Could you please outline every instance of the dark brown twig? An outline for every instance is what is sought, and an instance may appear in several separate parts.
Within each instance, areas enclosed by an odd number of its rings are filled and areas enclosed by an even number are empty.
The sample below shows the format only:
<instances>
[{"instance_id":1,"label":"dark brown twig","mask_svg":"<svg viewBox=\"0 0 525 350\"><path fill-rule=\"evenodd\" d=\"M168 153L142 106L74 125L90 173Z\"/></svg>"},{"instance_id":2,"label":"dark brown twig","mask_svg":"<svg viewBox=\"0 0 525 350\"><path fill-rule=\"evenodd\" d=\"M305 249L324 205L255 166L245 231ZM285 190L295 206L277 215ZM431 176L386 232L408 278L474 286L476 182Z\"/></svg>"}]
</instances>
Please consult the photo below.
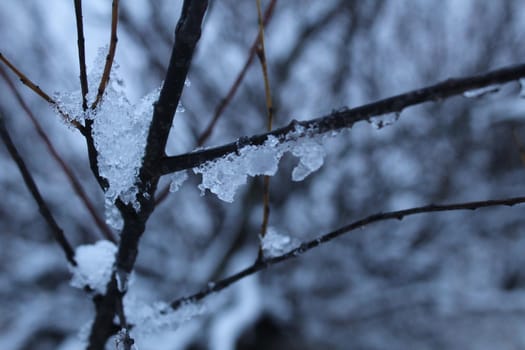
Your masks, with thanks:
<instances>
[{"instance_id":1,"label":"dark brown twig","mask_svg":"<svg viewBox=\"0 0 525 350\"><path fill-rule=\"evenodd\" d=\"M269 258L257 260L253 265L235 274L214 283L210 283L207 287L192 295L177 299L170 304L173 309L176 309L185 303L199 301L211 294L223 290L238 281L257 272L265 269L271 266L297 257L310 250L350 232L376 222L395 219L400 220L408 216L426 213L449 211L466 210L472 210L489 207L498 206L512 206L518 204L525 203L525 197L515 197L510 198L459 203L444 205L436 205L432 204L403 210L374 214L333 231L301 244L296 248L284 254Z\"/></svg>"},{"instance_id":2,"label":"dark brown twig","mask_svg":"<svg viewBox=\"0 0 525 350\"><path fill-rule=\"evenodd\" d=\"M84 36L83 24L82 7L82 0L74 0L77 32L77 40L78 52L80 75L80 79L82 98L82 107L85 112L88 108L87 102L88 86L87 75L86 70Z\"/></svg>"},{"instance_id":3,"label":"dark brown twig","mask_svg":"<svg viewBox=\"0 0 525 350\"><path fill-rule=\"evenodd\" d=\"M25 183L36 202L39 208L40 213L50 228L55 239L65 253L66 258L71 265L77 266L74 256L74 250L65 236L63 231L57 223L52 214L46 202L42 197L38 188L23 159L16 148L12 140L6 127L3 115L0 112L0 137L5 145L10 155L17 165L23 177Z\"/></svg>"},{"instance_id":4,"label":"dark brown twig","mask_svg":"<svg viewBox=\"0 0 525 350\"><path fill-rule=\"evenodd\" d=\"M285 127L263 134L238 139L237 141L221 146L170 157L163 159L159 171L163 175L182 170L194 168L205 163L237 152L242 148L248 145L262 145L270 135L276 137L281 142L294 138L317 135L352 127L356 122L369 121L371 117L393 113L400 114L405 108L431 101L439 101L473 90L496 84L508 83L525 77L525 64L520 64L491 71L484 74L460 78L449 79L434 85L391 97L358 107L350 109L345 108L331 113L326 116L300 122L294 121ZM308 132L289 135L291 131L296 131L299 126Z\"/></svg>"},{"instance_id":5,"label":"dark brown twig","mask_svg":"<svg viewBox=\"0 0 525 350\"><path fill-rule=\"evenodd\" d=\"M13 82L2 67L0 67L0 74L4 79L20 105L30 119L37 133L44 143L50 154L60 166L78 197L79 197L95 222L105 237L107 239L113 242L117 241L116 240L111 230L104 221L98 214L96 209L73 172L59 154L51 142L46 133L24 100Z\"/></svg>"}]
</instances>

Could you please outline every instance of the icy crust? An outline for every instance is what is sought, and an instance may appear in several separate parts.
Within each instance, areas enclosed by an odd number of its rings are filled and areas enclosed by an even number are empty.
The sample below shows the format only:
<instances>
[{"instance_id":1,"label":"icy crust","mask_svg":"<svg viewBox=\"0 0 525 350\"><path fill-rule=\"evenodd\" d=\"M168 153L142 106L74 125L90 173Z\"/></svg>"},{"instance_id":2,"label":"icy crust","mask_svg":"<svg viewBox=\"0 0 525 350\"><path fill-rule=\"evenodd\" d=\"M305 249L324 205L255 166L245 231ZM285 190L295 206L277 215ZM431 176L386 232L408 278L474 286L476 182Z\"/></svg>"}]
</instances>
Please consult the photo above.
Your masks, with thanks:
<instances>
[{"instance_id":1,"label":"icy crust","mask_svg":"<svg viewBox=\"0 0 525 350\"><path fill-rule=\"evenodd\" d=\"M74 287L82 289L87 286L101 294L105 294L107 284L110 280L113 269L113 265L117 248L112 242L105 240L101 240L94 244L86 245L82 245L76 248L75 253L75 260L78 266L70 268L73 274L70 284Z\"/></svg>"},{"instance_id":2,"label":"icy crust","mask_svg":"<svg viewBox=\"0 0 525 350\"><path fill-rule=\"evenodd\" d=\"M282 255L296 248L300 245L300 242L296 239L278 231L274 227L269 227L265 235L259 237L263 254L265 258L270 258Z\"/></svg>"},{"instance_id":3,"label":"icy crust","mask_svg":"<svg viewBox=\"0 0 525 350\"><path fill-rule=\"evenodd\" d=\"M99 102L96 109L82 110L82 100L80 91L55 94L58 109L67 112L71 118L83 123L87 120L93 120L92 133L95 147L97 151L97 163L100 175L107 180L109 185L105 193L107 222L114 228L120 228L120 219L113 209L113 204L118 197L126 204L131 203L137 211L140 207L136 197L138 191L136 184L138 175L144 154L153 111L153 105L157 100L160 92L160 88L144 97L136 104L130 103L123 90L122 80L118 76L118 65L115 61L103 98ZM107 48L103 48L99 51L93 67L90 71L88 77L89 92L87 98L88 106L91 107L96 98L98 88L103 72L107 52Z\"/></svg>"},{"instance_id":4,"label":"icy crust","mask_svg":"<svg viewBox=\"0 0 525 350\"><path fill-rule=\"evenodd\" d=\"M316 135L315 130L305 128L298 126L286 136L284 142L279 142L278 138L270 135L262 145L258 146L248 145L240 149L237 154L230 154L217 160L211 161L193 169L196 174L202 174L202 183L198 186L203 193L207 189L218 196L221 200L232 203L238 187L246 183L248 176L268 175L272 176L277 172L280 159L287 151L299 159L299 163L292 171L292 181L301 181L313 172L317 170L323 165L325 153L323 146L323 140L327 135Z\"/></svg>"}]
</instances>

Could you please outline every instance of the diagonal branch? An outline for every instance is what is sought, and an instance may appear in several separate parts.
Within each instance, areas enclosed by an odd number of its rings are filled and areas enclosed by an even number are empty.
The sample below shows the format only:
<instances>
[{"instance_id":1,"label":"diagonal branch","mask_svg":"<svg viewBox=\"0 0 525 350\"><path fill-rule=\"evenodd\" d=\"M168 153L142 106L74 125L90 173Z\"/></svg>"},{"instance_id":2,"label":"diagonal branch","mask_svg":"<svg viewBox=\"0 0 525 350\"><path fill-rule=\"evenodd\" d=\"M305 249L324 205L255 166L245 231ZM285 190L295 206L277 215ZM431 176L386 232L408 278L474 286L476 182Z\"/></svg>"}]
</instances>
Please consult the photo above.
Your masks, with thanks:
<instances>
[{"instance_id":1,"label":"diagonal branch","mask_svg":"<svg viewBox=\"0 0 525 350\"><path fill-rule=\"evenodd\" d=\"M65 236L63 231L56 222L46 202L42 197L38 188L23 159L16 148L5 125L4 118L0 112L0 137L5 145L10 155L17 165L23 177L25 183L38 205L41 214L51 229L53 236L64 252L68 261L71 265L76 266L77 264L74 257L74 252L69 242Z\"/></svg>"},{"instance_id":2,"label":"diagonal branch","mask_svg":"<svg viewBox=\"0 0 525 350\"><path fill-rule=\"evenodd\" d=\"M373 223L394 219L401 220L406 217L419 214L436 212L466 210L472 210L496 206L512 206L518 204L525 203L525 196L509 198L481 201L467 202L444 205L434 205L434 204L402 210L382 213L377 213L356 221L350 224L312 240L302 243L296 248L284 254L269 258L258 260L251 266L235 274L214 283L210 283L207 287L195 294L174 300L170 305L174 309L176 309L185 303L198 301L213 293L223 290L238 281L257 272L265 269L273 265L295 258L308 251L343 235Z\"/></svg>"},{"instance_id":3,"label":"diagonal branch","mask_svg":"<svg viewBox=\"0 0 525 350\"><path fill-rule=\"evenodd\" d=\"M98 88L97 95L95 101L91 104L91 109L95 109L101 100L105 90L110 78L111 69L114 61L114 57L116 52L116 47L118 39L117 36L118 12L119 0L113 0L112 5L112 17L111 28L110 41L108 53L106 57L106 61L102 77Z\"/></svg>"},{"instance_id":4,"label":"diagonal branch","mask_svg":"<svg viewBox=\"0 0 525 350\"><path fill-rule=\"evenodd\" d=\"M80 183L77 179L72 170L62 158L52 144L46 133L24 100L14 84L2 67L0 67L0 74L4 79L17 100L30 119L37 133L46 146L50 154L60 166L70 183L75 192L80 199L103 234L110 241L115 242L116 240L111 230L101 217L99 216L95 207Z\"/></svg>"},{"instance_id":5,"label":"diagonal branch","mask_svg":"<svg viewBox=\"0 0 525 350\"><path fill-rule=\"evenodd\" d=\"M498 84L508 83L525 77L525 64L520 64L491 71L484 74L460 78L454 78L443 81L437 84L408 92L354 108L335 111L324 117L299 122L293 121L287 126L268 133L242 138L237 141L221 146L175 156L167 157L163 159L159 170L161 175L196 167L205 163L237 152L242 148L248 145L262 145L270 135L276 137L281 142L295 138L304 137L307 132L297 133L297 127L302 127L308 131L308 135L321 134L346 128L351 128L356 122L369 121L371 117L392 113L398 114L408 107L432 101L438 101L470 91ZM295 131L294 136L288 134Z\"/></svg>"}]
</instances>

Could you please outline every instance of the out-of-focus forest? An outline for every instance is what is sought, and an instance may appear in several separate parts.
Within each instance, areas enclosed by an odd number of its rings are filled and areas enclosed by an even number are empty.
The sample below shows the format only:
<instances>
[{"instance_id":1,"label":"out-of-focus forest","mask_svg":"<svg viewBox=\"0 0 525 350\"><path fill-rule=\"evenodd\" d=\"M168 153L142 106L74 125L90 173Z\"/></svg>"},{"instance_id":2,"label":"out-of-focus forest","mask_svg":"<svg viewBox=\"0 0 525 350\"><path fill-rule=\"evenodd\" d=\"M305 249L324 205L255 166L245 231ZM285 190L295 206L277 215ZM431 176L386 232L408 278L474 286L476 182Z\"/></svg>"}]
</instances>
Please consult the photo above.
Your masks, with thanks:
<instances>
[{"instance_id":1,"label":"out-of-focus forest","mask_svg":"<svg viewBox=\"0 0 525 350\"><path fill-rule=\"evenodd\" d=\"M211 297L201 314L176 328L164 327L136 339L139 349L509 349L525 347L525 218L522 206L429 214L371 225L248 278ZM280 0L265 30L266 52L275 110L274 127L321 116L335 109L356 106L454 77L478 74L502 66L523 62L525 17L521 0L408 1ZM518 196L525 193L525 165L520 159L520 150L525 143L525 101L520 96L520 85L516 82L502 86L499 92L476 98L456 97L407 109L386 128L363 122L325 142L326 159L322 168L301 182L292 182L290 173L297 160L286 156L270 185L271 210L270 225L302 242L370 214L422 205ZM4 146L0 148L0 349L77 349L93 317L93 304L83 291L72 288L67 264ZM129 297L149 303L174 300L252 264L257 252L262 213L262 177L252 179L237 192L234 203L224 203L208 192L202 197L199 189L200 177L191 173L187 182L157 207L142 239ZM192 150L244 64L258 31L256 1L211 0L189 77L171 133L168 148L172 155ZM73 1L0 1L0 51L50 94L80 89ZM120 6L116 62L128 98L133 102L160 86L166 70L182 1L123 1ZM0 82L0 108L16 144L64 232L76 247L104 238L53 158L49 154L4 80ZM204 146L218 145L266 131L266 110L263 78L257 58ZM104 197L89 168L85 143L79 133L67 127L44 101L20 84L16 85L61 155L81 182L100 215L104 216ZM111 15L110 1L84 1L84 15L87 64L90 69L99 48L108 44Z\"/></svg>"}]
</instances>

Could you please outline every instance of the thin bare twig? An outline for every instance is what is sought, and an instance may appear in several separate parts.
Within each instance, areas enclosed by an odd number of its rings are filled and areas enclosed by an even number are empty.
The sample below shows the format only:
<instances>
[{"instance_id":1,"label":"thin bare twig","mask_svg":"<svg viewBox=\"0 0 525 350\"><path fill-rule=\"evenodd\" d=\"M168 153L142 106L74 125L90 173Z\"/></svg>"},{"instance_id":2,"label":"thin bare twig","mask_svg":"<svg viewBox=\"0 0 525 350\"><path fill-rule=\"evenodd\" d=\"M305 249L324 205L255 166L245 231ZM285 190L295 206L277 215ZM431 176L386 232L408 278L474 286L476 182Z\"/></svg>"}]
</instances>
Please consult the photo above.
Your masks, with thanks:
<instances>
[{"instance_id":1,"label":"thin bare twig","mask_svg":"<svg viewBox=\"0 0 525 350\"><path fill-rule=\"evenodd\" d=\"M257 146L263 144L270 135L282 142L308 136L312 136L351 127L357 122L364 121L370 121L371 117L394 113L398 114L408 107L432 101L439 101L473 90L496 84L508 83L525 77L525 64L509 66L478 75L461 78L449 79L439 83L354 108L337 110L323 117L299 122L293 121L285 127L263 134L240 138L235 142L212 148L164 158L159 169L161 175L196 167L203 164L237 152L242 148L249 145ZM298 128L305 132L297 132Z\"/></svg>"},{"instance_id":2,"label":"thin bare twig","mask_svg":"<svg viewBox=\"0 0 525 350\"><path fill-rule=\"evenodd\" d=\"M82 7L82 0L74 0L77 32L77 40L78 52L80 75L80 79L82 98L82 107L85 112L88 108L87 102L88 86L87 75L86 70L84 36L83 24Z\"/></svg>"},{"instance_id":3,"label":"thin bare twig","mask_svg":"<svg viewBox=\"0 0 525 350\"><path fill-rule=\"evenodd\" d=\"M515 197L510 198L458 203L443 205L434 205L434 204L402 210L382 213L377 213L356 221L331 232L322 235L315 239L302 243L296 248L284 254L269 258L263 259L259 259L251 266L235 274L214 283L209 283L207 287L195 294L174 300L170 305L174 309L176 309L185 303L198 301L213 293L223 290L238 281L257 272L265 269L273 265L298 257L304 253L345 234L373 223L392 219L401 220L406 217L419 214L436 212L466 210L472 210L489 207L498 206L512 206L518 204L525 203L525 197Z\"/></svg>"},{"instance_id":4,"label":"thin bare twig","mask_svg":"<svg viewBox=\"0 0 525 350\"><path fill-rule=\"evenodd\" d=\"M50 154L60 166L66 176L75 192L81 200L95 222L105 237L107 239L113 242L117 242L111 230L104 221L98 214L96 209L73 172L59 154L51 142L46 133L29 107L26 103L13 82L2 67L0 65L0 74L4 79L22 108L30 119L37 133L46 146Z\"/></svg>"},{"instance_id":5,"label":"thin bare twig","mask_svg":"<svg viewBox=\"0 0 525 350\"><path fill-rule=\"evenodd\" d=\"M109 48L103 73L98 89L97 94L95 101L91 104L91 109L95 109L99 103L102 98L110 78L111 69L114 61L114 57L116 52L117 40L118 42L117 34L118 16L118 12L119 0L113 0L112 5L112 14L111 31Z\"/></svg>"},{"instance_id":6,"label":"thin bare twig","mask_svg":"<svg viewBox=\"0 0 525 350\"><path fill-rule=\"evenodd\" d=\"M215 126L215 125L222 114L235 95L249 68L256 54L257 48L259 44L259 33L258 33L250 49L248 57L243 67L226 95L215 109L214 115L208 125L198 139L197 146L202 146L211 135ZM266 10L264 15L263 24L267 25L272 16L277 0L272 0Z\"/></svg>"},{"instance_id":7,"label":"thin bare twig","mask_svg":"<svg viewBox=\"0 0 525 350\"><path fill-rule=\"evenodd\" d=\"M267 130L269 133L272 129L273 117L273 105L269 80L265 46L264 27L260 0L256 0L258 19L259 32L258 37L258 43L256 51L261 65L263 75L265 96L266 97L267 119L268 119L267 126ZM260 233L261 237L265 237L268 225L270 212L270 176L264 176L263 181L263 216ZM262 242L259 248L259 257L262 257Z\"/></svg>"},{"instance_id":8,"label":"thin bare twig","mask_svg":"<svg viewBox=\"0 0 525 350\"><path fill-rule=\"evenodd\" d=\"M23 177L25 183L36 202L39 208L40 213L51 229L53 236L64 252L67 260L71 265L76 266L77 264L74 257L74 251L71 245L65 236L63 231L57 223L52 214L46 202L42 197L38 188L23 159L16 148L5 125L4 117L0 112L0 137L5 145L10 155L17 165Z\"/></svg>"},{"instance_id":9,"label":"thin bare twig","mask_svg":"<svg viewBox=\"0 0 525 350\"><path fill-rule=\"evenodd\" d=\"M77 121L73 119L64 111L60 107L57 102L42 90L39 86L34 83L13 64L0 52L0 60L19 78L21 82L42 98L56 109L62 117L64 121L72 125L76 128L82 133L84 133L84 127Z\"/></svg>"}]
</instances>

